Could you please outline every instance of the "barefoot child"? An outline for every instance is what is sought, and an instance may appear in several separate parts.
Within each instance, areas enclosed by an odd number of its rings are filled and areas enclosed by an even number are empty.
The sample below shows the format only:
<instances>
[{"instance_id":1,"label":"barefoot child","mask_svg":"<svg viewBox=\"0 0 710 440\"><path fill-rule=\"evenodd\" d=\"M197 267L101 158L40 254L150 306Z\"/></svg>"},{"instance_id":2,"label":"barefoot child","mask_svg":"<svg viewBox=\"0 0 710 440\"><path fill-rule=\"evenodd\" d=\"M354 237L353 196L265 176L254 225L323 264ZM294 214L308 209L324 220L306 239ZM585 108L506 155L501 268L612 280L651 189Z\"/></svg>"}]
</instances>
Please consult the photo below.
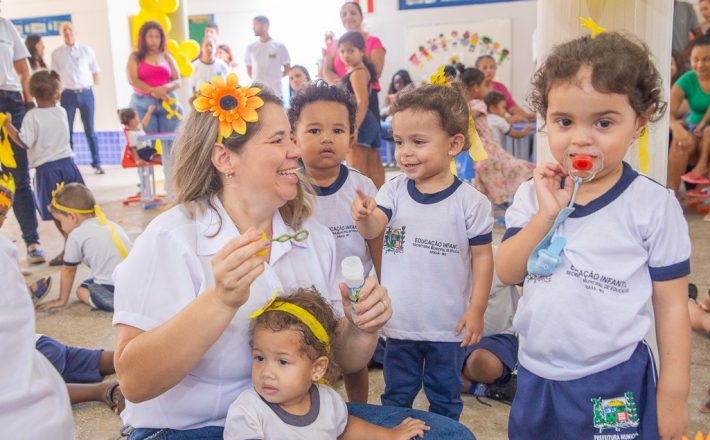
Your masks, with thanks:
<instances>
[{"instance_id":1,"label":"barefoot child","mask_svg":"<svg viewBox=\"0 0 710 440\"><path fill-rule=\"evenodd\" d=\"M118 111L120 121L123 126L129 148L136 165L140 166L144 166L149 162L161 162L161 157L149 141L141 141L137 138L146 134L143 128L149 122L155 110L155 105L149 105L143 119L139 120L136 110L132 108L125 108Z\"/></svg>"},{"instance_id":2,"label":"barefoot child","mask_svg":"<svg viewBox=\"0 0 710 440\"><path fill-rule=\"evenodd\" d=\"M497 275L506 285L524 281L523 293L513 324L520 337L518 388L509 419L510 439L551 438L595 438L613 434L622 438L677 439L688 431L688 407L690 344L687 300L690 247L688 228L677 199L670 190L633 170L623 159L632 144L652 122L660 119L664 111L662 79L646 46L616 33L603 33L595 38L584 36L556 46L534 76L532 101L545 122L551 153L558 163L545 163L535 168L534 179L521 185L506 215L506 232L496 258ZM657 381L653 357L644 340L655 319L661 370ZM652 301L655 317L645 305Z\"/></svg>"},{"instance_id":3,"label":"barefoot child","mask_svg":"<svg viewBox=\"0 0 710 440\"><path fill-rule=\"evenodd\" d=\"M466 347L478 343L483 335L483 318L491 285L493 266L491 205L484 195L451 174L450 165L452 158L469 146L469 109L460 87L455 82L452 86L428 85L398 95L392 107L396 160L403 174L385 183L374 199L359 190L351 211L359 231L370 240L385 231L382 261L382 285L389 290L394 314L382 330L387 339L384 361L385 390L381 400L383 405L410 407L423 384L432 412L458 420L462 410L460 391L462 387L461 373Z\"/></svg>"},{"instance_id":4,"label":"barefoot child","mask_svg":"<svg viewBox=\"0 0 710 440\"><path fill-rule=\"evenodd\" d=\"M406 440L424 435L427 428L423 422L408 418L395 428L391 429L375 426L354 417L349 417L346 404L337 392L322 382L329 369L334 367L331 348L338 326L333 310L323 298L315 292L301 289L287 297L274 298L263 308L252 314L251 334L252 338L252 388L245 390L230 407L225 421L224 438L228 440L267 439L290 439L294 440L333 439L359 434L373 440Z\"/></svg>"},{"instance_id":5,"label":"barefoot child","mask_svg":"<svg viewBox=\"0 0 710 440\"><path fill-rule=\"evenodd\" d=\"M289 115L295 138L295 142L301 150L305 173L314 185L317 197L316 201L315 218L332 231L336 246L336 260L339 282L343 281L339 268L343 258L356 255L362 261L365 274L369 274L373 268L379 273L382 241L381 236L367 241L360 235L350 214L352 198L358 188L373 198L377 191L372 181L363 174L342 164L354 140L356 105L345 90L320 82L303 88L292 100ZM350 401L367 403L368 393L368 374L366 368L359 372L344 376L346 389Z\"/></svg>"},{"instance_id":6,"label":"barefoot child","mask_svg":"<svg viewBox=\"0 0 710 440\"><path fill-rule=\"evenodd\" d=\"M92 277L82 282L76 291L77 297L84 303L95 309L113 312L113 287L112 274L117 265L125 258L132 245L131 241L120 226L107 220L95 201L92 193L83 185L74 183L62 186L52 198L50 209L52 214L61 227L67 238L63 265L61 271L59 298L39 305L39 309L45 311L65 306L69 298L78 265L83 262L92 270Z\"/></svg>"}]
</instances>

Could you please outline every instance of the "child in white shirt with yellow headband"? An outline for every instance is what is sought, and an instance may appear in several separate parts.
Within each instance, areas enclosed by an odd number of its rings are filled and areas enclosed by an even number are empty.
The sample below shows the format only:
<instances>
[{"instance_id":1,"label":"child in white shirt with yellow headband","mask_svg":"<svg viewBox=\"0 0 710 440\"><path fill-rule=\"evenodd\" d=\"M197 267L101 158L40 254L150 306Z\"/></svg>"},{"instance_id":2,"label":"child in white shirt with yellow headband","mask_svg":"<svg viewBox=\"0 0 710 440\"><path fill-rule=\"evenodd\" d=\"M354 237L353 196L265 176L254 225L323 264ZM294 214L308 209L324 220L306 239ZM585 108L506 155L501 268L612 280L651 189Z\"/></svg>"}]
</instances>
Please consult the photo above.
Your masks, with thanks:
<instances>
[{"instance_id":1,"label":"child in white shirt with yellow headband","mask_svg":"<svg viewBox=\"0 0 710 440\"><path fill-rule=\"evenodd\" d=\"M224 438L228 440L255 439L282 439L301 440L347 438L353 435L362 436L367 431L367 439L406 440L422 436L427 429L423 421L407 418L399 425L391 429L369 424L360 419L348 417L348 408L341 396L325 382L324 377L334 378L331 344L337 330L338 322L330 305L315 290L301 289L287 297L276 297L261 309L252 314L252 387L243 392L229 408L225 424Z\"/></svg>"},{"instance_id":2,"label":"child in white shirt with yellow headband","mask_svg":"<svg viewBox=\"0 0 710 440\"><path fill-rule=\"evenodd\" d=\"M100 208L96 203L93 195L87 187L78 183L72 183L65 185L60 185L53 195L49 208L53 217L67 237L60 279L60 298L39 304L38 308L45 311L62 307L67 304L74 281L78 264L83 262L91 269L92 277L82 282L75 292L81 301L95 309L113 312L113 287L112 274L115 268L126 256L132 246L132 242L120 226L107 220Z\"/></svg>"}]
</instances>

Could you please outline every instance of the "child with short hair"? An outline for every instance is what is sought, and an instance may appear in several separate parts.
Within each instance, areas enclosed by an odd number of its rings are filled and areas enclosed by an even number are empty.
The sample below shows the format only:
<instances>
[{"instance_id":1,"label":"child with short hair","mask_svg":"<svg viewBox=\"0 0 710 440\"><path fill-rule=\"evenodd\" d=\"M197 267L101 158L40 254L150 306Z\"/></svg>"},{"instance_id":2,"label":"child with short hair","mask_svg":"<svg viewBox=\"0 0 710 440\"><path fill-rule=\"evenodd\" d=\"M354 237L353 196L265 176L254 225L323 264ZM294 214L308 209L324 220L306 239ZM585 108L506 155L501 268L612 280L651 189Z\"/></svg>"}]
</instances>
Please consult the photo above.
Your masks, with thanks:
<instances>
[{"instance_id":1,"label":"child with short hair","mask_svg":"<svg viewBox=\"0 0 710 440\"><path fill-rule=\"evenodd\" d=\"M12 124L11 115L7 114L5 125L9 135L17 144L28 150L29 166L36 169L35 184L38 210L42 220L54 220L48 207L52 198L52 193L60 183L84 183L82 176L74 161L69 137L70 133L66 111L59 104L61 85L60 78L56 71L36 71L31 77L29 85L31 94L36 99L37 107L28 111L18 132ZM50 265L62 265L62 254L50 261ZM61 231L59 224L55 222L55 226Z\"/></svg>"},{"instance_id":2,"label":"child with short hair","mask_svg":"<svg viewBox=\"0 0 710 440\"><path fill-rule=\"evenodd\" d=\"M294 96L288 113L296 143L301 150L301 157L306 174L314 185L316 196L315 218L332 232L336 246L336 262L338 270L343 259L350 256L357 256L362 261L365 275L370 274L373 268L379 275L382 241L381 236L367 241L360 235L348 209L357 188L374 198L377 190L371 179L356 170L342 164L354 141L356 106L350 95L342 89L321 81L307 86ZM369 385L367 367L359 372L344 376L346 390L350 401L367 403ZM343 278L339 275L339 281L344 282Z\"/></svg>"},{"instance_id":3,"label":"child with short hair","mask_svg":"<svg viewBox=\"0 0 710 440\"><path fill-rule=\"evenodd\" d=\"M155 105L150 105L141 121L136 110L132 108L125 108L118 111L119 120L123 126L128 146L132 156L137 166L144 166L149 162L154 162L161 163L162 158L151 142L137 139L146 134L143 128L149 123L155 109Z\"/></svg>"},{"instance_id":4,"label":"child with short hair","mask_svg":"<svg viewBox=\"0 0 710 440\"><path fill-rule=\"evenodd\" d=\"M505 145L505 136L517 139L526 137L531 131L531 125L525 123L525 128L521 130L514 129L506 119L507 112L506 107L506 98L503 93L496 91L490 91L485 95L483 100L486 105L488 113L487 118L493 137L501 145Z\"/></svg>"},{"instance_id":5,"label":"child with short hair","mask_svg":"<svg viewBox=\"0 0 710 440\"><path fill-rule=\"evenodd\" d=\"M688 287L690 240L682 210L673 192L633 170L623 159L634 141L664 114L663 81L646 46L612 31L593 37L581 37L556 46L534 76L531 102L545 121L551 153L558 163L543 163L535 169L534 179L521 185L506 215L506 232L495 261L500 281L510 284L524 281L523 294L513 324L520 337L518 388L509 419L510 439L549 438L590 438L613 434L626 438L679 438L687 433L690 350ZM658 382L653 357L644 339L652 327L654 318L661 366ZM646 306L652 300L653 314Z\"/></svg>"},{"instance_id":6,"label":"child with short hair","mask_svg":"<svg viewBox=\"0 0 710 440\"><path fill-rule=\"evenodd\" d=\"M387 337L384 361L385 390L382 396L382 405L410 407L423 384L432 412L458 420L462 410L460 391L462 387L461 371L466 347L479 342L483 334L483 318L491 285L493 262L491 243L493 222L491 205L484 195L451 174L450 163L457 154L470 147L469 126L469 109L460 86L456 82L450 86L428 85L398 95L392 107L396 160L403 173L385 183L374 199L360 190L350 212L364 238L371 239L385 231L382 261L382 285L388 289L394 313L381 332Z\"/></svg>"},{"instance_id":7,"label":"child with short hair","mask_svg":"<svg viewBox=\"0 0 710 440\"><path fill-rule=\"evenodd\" d=\"M221 59L217 57L217 43L215 37L205 36L201 44L201 50L200 57L192 63L194 70L191 78L192 84L192 91L196 94L199 84L210 82L214 76L225 78L230 71L229 66Z\"/></svg>"},{"instance_id":8,"label":"child with short hair","mask_svg":"<svg viewBox=\"0 0 710 440\"><path fill-rule=\"evenodd\" d=\"M39 309L45 311L65 306L68 301L78 265L83 262L92 270L92 277L82 282L76 291L77 297L84 303L95 309L113 312L113 294L114 290L112 274L117 265L124 259L132 246L132 242L120 226L107 220L88 188L82 184L72 183L59 188L52 198L50 209L55 219L60 225L67 238L63 265L61 269L59 298L39 305Z\"/></svg>"},{"instance_id":9,"label":"child with short hair","mask_svg":"<svg viewBox=\"0 0 710 440\"><path fill-rule=\"evenodd\" d=\"M476 173L475 182L476 187L487 196L493 204L505 206L510 202L519 185L530 178L535 165L528 161L517 158L509 154L501 147L500 140L494 136L487 118L488 109L483 99L486 93L484 86L485 74L480 70L473 68L467 68L461 75L460 80L464 87L478 134L488 155L488 160L474 162L474 168Z\"/></svg>"},{"instance_id":10,"label":"child with short hair","mask_svg":"<svg viewBox=\"0 0 710 440\"><path fill-rule=\"evenodd\" d=\"M369 424L360 419L348 416L347 406L338 393L322 381L334 367L331 343L335 338L338 327L338 322L330 305L314 290L299 289L288 297L275 297L261 309L251 315L253 319L250 330L252 338L252 378L253 388L245 390L229 408L225 423L224 438L228 440L265 439L338 439L346 433L367 433L367 438L375 440L380 439L404 440L424 435L427 428L423 422L408 418L393 430Z\"/></svg>"}]
</instances>

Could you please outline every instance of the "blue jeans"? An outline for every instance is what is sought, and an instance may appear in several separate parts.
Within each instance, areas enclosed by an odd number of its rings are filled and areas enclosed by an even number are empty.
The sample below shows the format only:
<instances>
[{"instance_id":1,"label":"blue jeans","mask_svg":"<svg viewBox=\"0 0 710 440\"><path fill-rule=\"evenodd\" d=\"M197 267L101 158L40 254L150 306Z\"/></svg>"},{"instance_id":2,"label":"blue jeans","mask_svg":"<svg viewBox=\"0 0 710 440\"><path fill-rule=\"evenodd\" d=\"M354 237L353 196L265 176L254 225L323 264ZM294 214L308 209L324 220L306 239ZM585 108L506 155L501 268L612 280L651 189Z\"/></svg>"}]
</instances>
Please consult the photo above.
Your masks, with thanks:
<instances>
[{"instance_id":1,"label":"blue jeans","mask_svg":"<svg viewBox=\"0 0 710 440\"><path fill-rule=\"evenodd\" d=\"M451 439L462 440L475 440L474 435L463 425L444 416L419 410L408 408L375 405L351 402L347 404L349 414L367 421L373 424L388 428L394 427L400 424L405 418L410 417L424 421L431 429L423 435L425 440L447 440Z\"/></svg>"},{"instance_id":2,"label":"blue jeans","mask_svg":"<svg viewBox=\"0 0 710 440\"><path fill-rule=\"evenodd\" d=\"M149 134L154 133L171 133L176 132L181 122L177 117L173 116L168 120L168 113L162 106L162 101L156 98L149 96L141 95L134 93L131 98L130 106L137 111L139 119L142 119L150 105L154 105L155 109L147 125L143 127L145 132ZM170 154L172 141L161 141L162 149L162 164L165 177L165 189L170 197L171 179L170 175L171 163L171 159ZM185 114L182 107L178 102L178 110L180 114ZM177 99L176 93L170 93L169 97Z\"/></svg>"},{"instance_id":3,"label":"blue jeans","mask_svg":"<svg viewBox=\"0 0 710 440\"><path fill-rule=\"evenodd\" d=\"M13 204L13 208L21 228L23 239L27 245L39 243L38 224L35 208L35 199L31 183L27 151L10 140L17 167L9 170L13 177L16 185L16 190ZM12 114L12 123L19 130L26 112L26 108L20 92L0 91L0 112Z\"/></svg>"},{"instance_id":4,"label":"blue jeans","mask_svg":"<svg viewBox=\"0 0 710 440\"><path fill-rule=\"evenodd\" d=\"M132 431L128 437L128 440L222 440L223 436L224 428L219 426L206 426L208 427L186 430L163 429L141 428L137 428Z\"/></svg>"},{"instance_id":5,"label":"blue jeans","mask_svg":"<svg viewBox=\"0 0 710 440\"><path fill-rule=\"evenodd\" d=\"M465 357L465 351L458 342L444 342L412 341L387 338L385 352L383 369L385 384L385 390L381 397L382 405L412 408L412 404L422 385L430 405L429 411L458 421L463 408L463 403L460 394L463 382L460 374Z\"/></svg>"},{"instance_id":6,"label":"blue jeans","mask_svg":"<svg viewBox=\"0 0 710 440\"><path fill-rule=\"evenodd\" d=\"M77 108L79 110L85 134L92 158L91 166L96 167L100 166L100 159L98 149L98 142L94 127L94 120L95 104L93 91L90 87L79 92L68 90L64 90L61 95L60 104L66 110L68 119L70 138L70 143L73 150L73 141L72 137L74 120Z\"/></svg>"}]
</instances>

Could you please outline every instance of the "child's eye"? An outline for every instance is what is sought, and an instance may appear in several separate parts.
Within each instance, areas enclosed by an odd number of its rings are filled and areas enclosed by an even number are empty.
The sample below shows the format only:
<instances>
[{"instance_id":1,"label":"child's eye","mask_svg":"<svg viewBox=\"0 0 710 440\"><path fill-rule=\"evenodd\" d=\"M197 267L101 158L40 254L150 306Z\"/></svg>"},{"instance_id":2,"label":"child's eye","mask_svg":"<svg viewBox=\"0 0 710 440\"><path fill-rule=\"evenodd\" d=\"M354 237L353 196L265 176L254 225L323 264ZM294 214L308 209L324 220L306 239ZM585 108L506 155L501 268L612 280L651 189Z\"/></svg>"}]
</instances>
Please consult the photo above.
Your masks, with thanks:
<instances>
[{"instance_id":1,"label":"child's eye","mask_svg":"<svg viewBox=\"0 0 710 440\"><path fill-rule=\"evenodd\" d=\"M608 128L612 126L613 124L614 123L610 120L606 119L602 119L598 121L597 121L596 125L600 128Z\"/></svg>"},{"instance_id":2,"label":"child's eye","mask_svg":"<svg viewBox=\"0 0 710 440\"><path fill-rule=\"evenodd\" d=\"M321 131L317 128L312 128L308 130L307 133L312 134L317 134Z\"/></svg>"},{"instance_id":3,"label":"child's eye","mask_svg":"<svg viewBox=\"0 0 710 440\"><path fill-rule=\"evenodd\" d=\"M344 134L345 132L345 130L338 128L337 128L333 130L335 134Z\"/></svg>"},{"instance_id":4,"label":"child's eye","mask_svg":"<svg viewBox=\"0 0 710 440\"><path fill-rule=\"evenodd\" d=\"M403 145L403 141L401 140L395 139L394 142L396 146L400 146Z\"/></svg>"},{"instance_id":5,"label":"child's eye","mask_svg":"<svg viewBox=\"0 0 710 440\"><path fill-rule=\"evenodd\" d=\"M418 139L414 139L414 141L413 141L415 145L422 145L426 143L426 141Z\"/></svg>"},{"instance_id":6,"label":"child's eye","mask_svg":"<svg viewBox=\"0 0 710 440\"><path fill-rule=\"evenodd\" d=\"M567 127L571 126L572 122L571 120L566 118L561 118L563 119L560 119L556 122L562 127Z\"/></svg>"},{"instance_id":7,"label":"child's eye","mask_svg":"<svg viewBox=\"0 0 710 440\"><path fill-rule=\"evenodd\" d=\"M264 361L264 357L260 355L254 355L253 358L254 361L257 362L262 362Z\"/></svg>"},{"instance_id":8,"label":"child's eye","mask_svg":"<svg viewBox=\"0 0 710 440\"><path fill-rule=\"evenodd\" d=\"M279 359L279 364L284 366L289 364L289 362L287 360L283 359Z\"/></svg>"}]
</instances>

